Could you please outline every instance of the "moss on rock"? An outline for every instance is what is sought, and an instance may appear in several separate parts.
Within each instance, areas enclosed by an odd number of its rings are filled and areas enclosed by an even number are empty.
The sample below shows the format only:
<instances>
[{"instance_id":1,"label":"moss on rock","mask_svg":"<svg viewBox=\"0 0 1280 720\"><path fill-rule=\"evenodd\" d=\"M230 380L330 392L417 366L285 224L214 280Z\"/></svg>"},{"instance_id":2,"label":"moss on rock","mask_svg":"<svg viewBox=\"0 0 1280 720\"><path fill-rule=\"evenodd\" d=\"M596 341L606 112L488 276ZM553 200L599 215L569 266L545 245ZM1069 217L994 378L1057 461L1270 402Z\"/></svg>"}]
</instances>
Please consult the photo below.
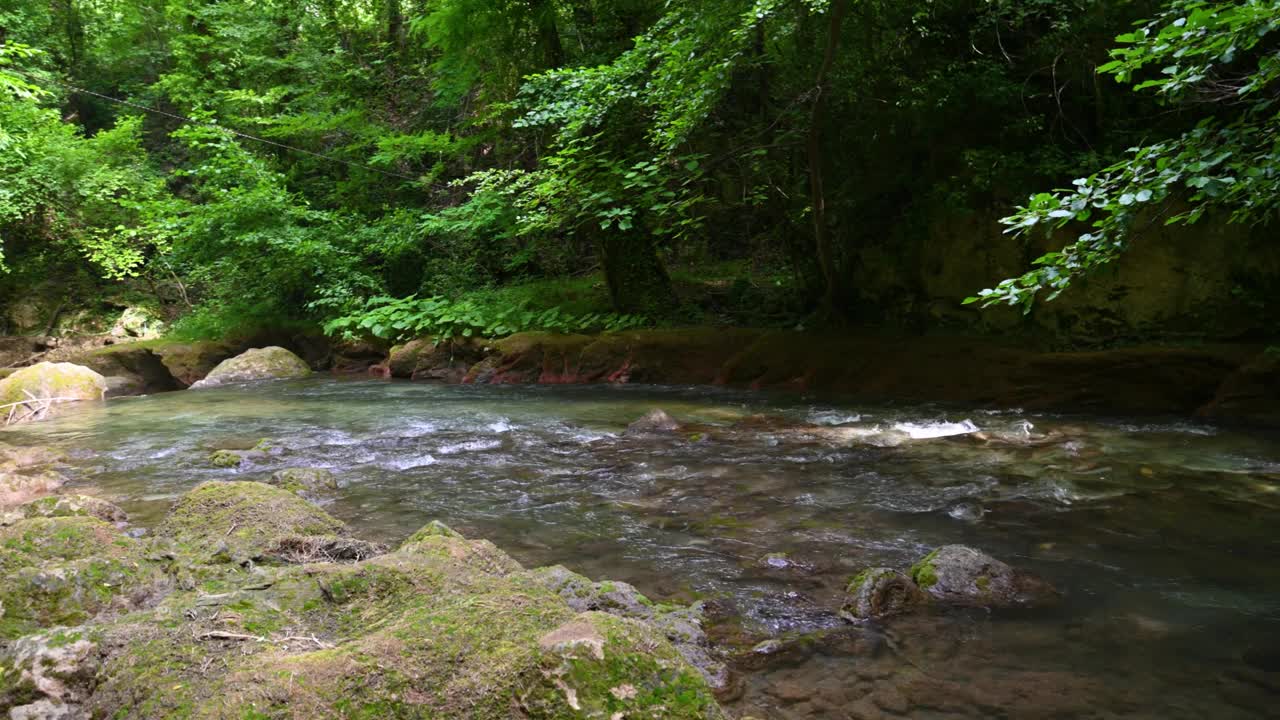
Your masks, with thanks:
<instances>
[{"instance_id":1,"label":"moss on rock","mask_svg":"<svg viewBox=\"0 0 1280 720\"><path fill-rule=\"evenodd\" d=\"M27 503L19 507L17 511L23 518L50 517L67 517L82 516L93 517L108 523L120 523L128 520L127 513L117 505L102 499L83 495L58 495L41 498Z\"/></svg>"},{"instance_id":2,"label":"moss on rock","mask_svg":"<svg viewBox=\"0 0 1280 720\"><path fill-rule=\"evenodd\" d=\"M938 582L937 572L933 563L939 554L939 550L935 550L911 566L909 573L911 579L922 589L927 590Z\"/></svg>"},{"instance_id":3,"label":"moss on rock","mask_svg":"<svg viewBox=\"0 0 1280 720\"><path fill-rule=\"evenodd\" d=\"M198 486L178 501L157 531L158 536L171 538L179 545L206 557L212 554L224 554L237 561L259 558L283 538L290 536L335 535L344 534L346 529L344 524L287 490L256 482L208 482Z\"/></svg>"},{"instance_id":4,"label":"moss on rock","mask_svg":"<svg viewBox=\"0 0 1280 720\"><path fill-rule=\"evenodd\" d=\"M337 490L339 486L335 475L326 469L316 468L298 467L281 470L276 472L271 476L270 483L295 493L301 494L308 493L321 493Z\"/></svg>"},{"instance_id":5,"label":"moss on rock","mask_svg":"<svg viewBox=\"0 0 1280 720\"><path fill-rule=\"evenodd\" d=\"M174 593L152 610L134 613L99 631L103 659L82 709L90 716L121 718L401 718L464 717L486 720L525 718L719 718L723 717L705 680L664 636L664 632L642 621L596 612L578 613L535 572L526 571L490 543L468 540L438 523L424 528L395 552L357 563L235 569L210 574L190 589ZM209 489L202 485L175 509L212 511Z\"/></svg>"},{"instance_id":6,"label":"moss on rock","mask_svg":"<svg viewBox=\"0 0 1280 720\"><path fill-rule=\"evenodd\" d=\"M44 416L46 409L69 402L104 400L107 389L106 379L94 370L70 363L43 362L19 370L0 381L0 406L11 423L39 419Z\"/></svg>"},{"instance_id":7,"label":"moss on rock","mask_svg":"<svg viewBox=\"0 0 1280 720\"><path fill-rule=\"evenodd\" d=\"M146 560L142 546L110 525L93 517L33 517L0 529L0 637L16 637L38 628L83 623L112 605L127 607L134 595L159 581L159 569Z\"/></svg>"}]
</instances>

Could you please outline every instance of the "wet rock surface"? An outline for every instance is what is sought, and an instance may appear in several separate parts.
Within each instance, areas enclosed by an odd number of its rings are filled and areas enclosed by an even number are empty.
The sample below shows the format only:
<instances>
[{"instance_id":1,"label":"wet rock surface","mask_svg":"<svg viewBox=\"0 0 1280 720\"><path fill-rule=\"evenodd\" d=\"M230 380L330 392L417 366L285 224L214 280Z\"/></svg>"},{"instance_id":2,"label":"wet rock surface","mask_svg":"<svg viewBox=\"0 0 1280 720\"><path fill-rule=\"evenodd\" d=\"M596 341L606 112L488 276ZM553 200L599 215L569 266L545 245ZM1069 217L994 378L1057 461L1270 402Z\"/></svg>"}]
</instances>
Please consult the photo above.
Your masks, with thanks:
<instances>
[{"instance_id":1,"label":"wet rock surface","mask_svg":"<svg viewBox=\"0 0 1280 720\"><path fill-rule=\"evenodd\" d=\"M663 410L659 409L653 409L640 418L631 423L627 428L627 434L638 434L672 432L680 430L682 425Z\"/></svg>"},{"instance_id":2,"label":"wet rock surface","mask_svg":"<svg viewBox=\"0 0 1280 720\"><path fill-rule=\"evenodd\" d=\"M1057 604L1061 597L1049 583L1031 574L1016 569L977 549L959 545L949 545L936 550L911 567L911 581L936 601L948 604L992 608L1041 607Z\"/></svg>"},{"instance_id":3,"label":"wet rock surface","mask_svg":"<svg viewBox=\"0 0 1280 720\"><path fill-rule=\"evenodd\" d=\"M903 573L889 568L873 568L863 572L852 580L847 590L849 598L841 610L842 617L853 620L880 619L915 611L927 604L928 598L912 579Z\"/></svg>"}]
</instances>

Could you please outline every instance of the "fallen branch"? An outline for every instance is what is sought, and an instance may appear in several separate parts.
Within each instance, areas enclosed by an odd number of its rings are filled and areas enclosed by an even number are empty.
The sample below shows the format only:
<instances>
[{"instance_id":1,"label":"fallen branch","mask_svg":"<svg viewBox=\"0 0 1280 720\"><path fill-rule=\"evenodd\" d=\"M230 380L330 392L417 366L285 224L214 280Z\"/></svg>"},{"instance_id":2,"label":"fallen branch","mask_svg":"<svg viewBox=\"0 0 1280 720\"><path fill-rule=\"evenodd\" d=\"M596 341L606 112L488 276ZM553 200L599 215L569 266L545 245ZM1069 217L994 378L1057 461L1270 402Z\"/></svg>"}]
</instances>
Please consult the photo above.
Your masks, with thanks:
<instances>
[{"instance_id":1,"label":"fallen branch","mask_svg":"<svg viewBox=\"0 0 1280 720\"><path fill-rule=\"evenodd\" d=\"M280 642L299 641L312 642L322 649L331 649L337 646L332 643L324 642L313 635L311 636L288 636L280 639Z\"/></svg>"},{"instance_id":2,"label":"fallen branch","mask_svg":"<svg viewBox=\"0 0 1280 720\"><path fill-rule=\"evenodd\" d=\"M32 403L49 403L58 402L77 401L81 398L67 397L40 398L30 395L29 391L24 391L29 395L30 399L18 401L17 402L0 405L0 409L11 408L17 406L26 405Z\"/></svg>"},{"instance_id":3,"label":"fallen branch","mask_svg":"<svg viewBox=\"0 0 1280 720\"><path fill-rule=\"evenodd\" d=\"M247 641L266 642L267 638L259 636L227 632L214 630L195 635L195 640L220 640Z\"/></svg>"}]
</instances>

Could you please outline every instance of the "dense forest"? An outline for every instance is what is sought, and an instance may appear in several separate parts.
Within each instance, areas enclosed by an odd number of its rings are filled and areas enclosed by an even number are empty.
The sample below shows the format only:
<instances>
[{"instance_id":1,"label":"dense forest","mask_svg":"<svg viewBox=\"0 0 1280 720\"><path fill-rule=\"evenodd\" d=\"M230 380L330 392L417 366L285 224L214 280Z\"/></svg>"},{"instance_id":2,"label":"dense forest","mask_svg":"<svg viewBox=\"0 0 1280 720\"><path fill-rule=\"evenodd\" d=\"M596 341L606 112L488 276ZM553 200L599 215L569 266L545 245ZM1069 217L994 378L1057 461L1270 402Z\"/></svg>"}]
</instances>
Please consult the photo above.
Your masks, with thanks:
<instances>
[{"instance_id":1,"label":"dense forest","mask_svg":"<svg viewBox=\"0 0 1280 720\"><path fill-rule=\"evenodd\" d=\"M1280 203L1276 108L1280 4L1272 0L932 0L690 0L4 0L0 5L0 217L6 302L52 296L25 331L48 330L77 311L145 305L189 336L214 336L261 324L299 323L393 339L431 332L501 335L522 329L597 330L656 324L732 324L775 327L898 323L935 324L984 304L1029 309L1109 267L1137 238L1175 224L1209 253L1239 258ZM1274 256L1247 255L1243 275L1233 269L1219 293L1260 318L1274 314ZM918 279L972 255L973 246L938 247L937 234L973 236L978 247L999 245L1004 258L931 292Z\"/></svg>"}]
</instances>

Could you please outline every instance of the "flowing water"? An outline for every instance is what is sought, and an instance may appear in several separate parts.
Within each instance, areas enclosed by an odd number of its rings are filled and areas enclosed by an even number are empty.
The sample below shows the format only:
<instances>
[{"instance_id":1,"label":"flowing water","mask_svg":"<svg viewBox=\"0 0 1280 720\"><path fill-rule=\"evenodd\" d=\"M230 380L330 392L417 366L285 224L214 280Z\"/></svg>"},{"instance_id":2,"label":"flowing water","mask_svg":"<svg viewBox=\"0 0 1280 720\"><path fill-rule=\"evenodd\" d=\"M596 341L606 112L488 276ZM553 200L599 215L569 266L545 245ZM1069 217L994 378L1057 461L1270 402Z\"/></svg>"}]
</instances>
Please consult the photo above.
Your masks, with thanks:
<instances>
[{"instance_id":1,"label":"flowing water","mask_svg":"<svg viewBox=\"0 0 1280 720\"><path fill-rule=\"evenodd\" d=\"M331 468L344 487L326 507L365 537L394 543L431 519L441 519L469 536L489 538L527 566L560 563L595 579L627 580L655 599L703 599L736 622L719 640L746 649L759 640L819 633L770 663L744 663L742 693L728 704L735 713L763 718L984 717L1025 718L1280 718L1280 437L1173 421L1074 418L923 407L886 407L698 388L457 386L319 379L125 399L5 433L9 442L50 444L71 450L73 485L116 500L144 527L157 521L175 497L203 480L264 478L277 469L299 466ZM876 625L848 626L835 615L847 579L865 566L905 567L934 547L952 542L973 545L1051 580L1066 596L1060 607L1032 612L938 611ZM697 427L681 434L624 436L625 425L656 406ZM206 460L213 448L249 446L269 438L274 452L236 470L213 469ZM829 433L796 433L800 424L826 426ZM979 436L930 437L974 429Z\"/></svg>"}]
</instances>

